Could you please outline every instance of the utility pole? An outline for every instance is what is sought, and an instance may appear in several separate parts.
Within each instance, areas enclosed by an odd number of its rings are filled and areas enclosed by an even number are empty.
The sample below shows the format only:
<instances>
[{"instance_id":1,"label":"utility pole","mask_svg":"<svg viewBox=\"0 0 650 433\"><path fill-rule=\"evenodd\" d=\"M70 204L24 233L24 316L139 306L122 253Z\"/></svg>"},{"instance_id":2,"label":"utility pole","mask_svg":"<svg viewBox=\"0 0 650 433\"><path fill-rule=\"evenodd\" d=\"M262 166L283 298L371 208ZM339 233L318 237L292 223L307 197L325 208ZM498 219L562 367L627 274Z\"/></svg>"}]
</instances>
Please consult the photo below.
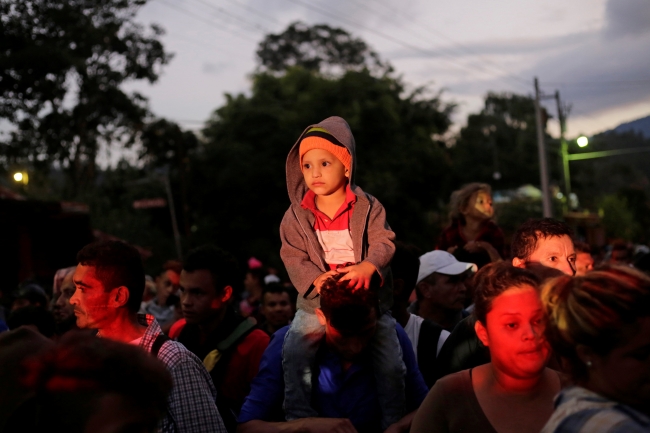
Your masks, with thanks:
<instances>
[{"instance_id":1,"label":"utility pole","mask_svg":"<svg viewBox=\"0 0 650 433\"><path fill-rule=\"evenodd\" d=\"M559 125L560 123L560 141L565 189L566 200L564 206L564 214L571 209L570 203L571 187L568 153L568 144L565 139L566 125L566 118L570 110L570 106L562 104L559 91L556 89L555 96L557 106Z\"/></svg>"},{"instance_id":2,"label":"utility pole","mask_svg":"<svg viewBox=\"0 0 650 433\"><path fill-rule=\"evenodd\" d=\"M545 143L544 138L544 132L541 111L539 86L537 77L534 78L535 96L535 109L537 130L538 150L539 155L540 175L542 193L543 215L545 217L552 217L552 211L550 198L549 183Z\"/></svg>"},{"instance_id":3,"label":"utility pole","mask_svg":"<svg viewBox=\"0 0 650 433\"><path fill-rule=\"evenodd\" d=\"M177 255L178 260L183 261L181 244L180 235L177 222L175 209L168 172L166 172L161 179L165 187L168 199L168 207L169 207L175 244Z\"/></svg>"}]
</instances>

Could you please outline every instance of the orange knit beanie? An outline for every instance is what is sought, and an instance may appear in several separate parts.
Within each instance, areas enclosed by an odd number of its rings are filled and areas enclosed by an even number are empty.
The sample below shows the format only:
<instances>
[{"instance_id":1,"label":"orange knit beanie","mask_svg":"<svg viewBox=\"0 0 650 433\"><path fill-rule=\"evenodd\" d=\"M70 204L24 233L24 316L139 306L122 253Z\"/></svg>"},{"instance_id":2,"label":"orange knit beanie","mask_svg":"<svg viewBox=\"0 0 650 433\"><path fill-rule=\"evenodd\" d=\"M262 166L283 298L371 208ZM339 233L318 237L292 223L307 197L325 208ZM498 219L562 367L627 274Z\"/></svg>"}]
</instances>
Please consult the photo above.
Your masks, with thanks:
<instances>
[{"instance_id":1,"label":"orange knit beanie","mask_svg":"<svg viewBox=\"0 0 650 433\"><path fill-rule=\"evenodd\" d=\"M304 154L313 149L323 149L328 151L333 154L336 158L340 160L348 172L350 171L351 162L352 158L347 148L343 145L323 128L314 127L308 130L304 135L300 143L299 151L300 163L302 169L302 161Z\"/></svg>"}]
</instances>

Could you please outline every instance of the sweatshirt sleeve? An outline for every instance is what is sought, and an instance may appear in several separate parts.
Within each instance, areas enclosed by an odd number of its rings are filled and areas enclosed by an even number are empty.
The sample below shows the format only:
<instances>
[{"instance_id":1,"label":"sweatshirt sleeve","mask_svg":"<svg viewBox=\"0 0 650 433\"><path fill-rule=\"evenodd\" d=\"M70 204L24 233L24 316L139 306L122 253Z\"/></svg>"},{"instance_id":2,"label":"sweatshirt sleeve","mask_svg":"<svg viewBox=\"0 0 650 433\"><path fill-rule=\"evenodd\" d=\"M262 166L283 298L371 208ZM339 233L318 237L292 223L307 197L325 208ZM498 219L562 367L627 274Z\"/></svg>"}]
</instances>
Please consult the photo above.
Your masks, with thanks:
<instances>
[{"instance_id":1,"label":"sweatshirt sleeve","mask_svg":"<svg viewBox=\"0 0 650 433\"><path fill-rule=\"evenodd\" d=\"M384 281L387 271L395 251L395 234L391 229L386 219L386 213L382 204L372 196L370 212L368 218L367 231L368 253L364 260L373 264Z\"/></svg>"},{"instance_id":2,"label":"sweatshirt sleeve","mask_svg":"<svg viewBox=\"0 0 650 433\"><path fill-rule=\"evenodd\" d=\"M290 208L285 214L280 226L280 235L282 243L280 254L291 281L300 295L304 296L309 290L316 278L325 272L311 261L308 250L308 241L303 235L299 223ZM311 293L310 299L318 295L315 291Z\"/></svg>"}]
</instances>

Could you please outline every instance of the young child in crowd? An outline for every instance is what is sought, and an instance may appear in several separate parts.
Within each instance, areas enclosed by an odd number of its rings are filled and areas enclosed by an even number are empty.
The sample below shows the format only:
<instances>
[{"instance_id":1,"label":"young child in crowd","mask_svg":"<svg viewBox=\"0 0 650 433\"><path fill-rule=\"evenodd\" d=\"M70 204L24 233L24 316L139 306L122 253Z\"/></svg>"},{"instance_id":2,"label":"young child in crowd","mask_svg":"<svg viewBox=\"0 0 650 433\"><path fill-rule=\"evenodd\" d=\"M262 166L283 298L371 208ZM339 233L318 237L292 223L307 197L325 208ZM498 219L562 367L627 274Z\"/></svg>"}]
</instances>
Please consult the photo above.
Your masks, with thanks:
<instances>
[{"instance_id":1,"label":"young child in crowd","mask_svg":"<svg viewBox=\"0 0 650 433\"><path fill-rule=\"evenodd\" d=\"M492 205L492 197L490 185L480 183L471 183L458 190L454 191L451 196L450 211L451 224L442 233L436 245L436 249L447 251L453 254L459 261L474 263L480 268L491 262L496 262L506 257L504 246L504 234L492 219L494 212Z\"/></svg>"},{"instance_id":2,"label":"young child in crowd","mask_svg":"<svg viewBox=\"0 0 650 433\"><path fill-rule=\"evenodd\" d=\"M297 305L298 310L284 341L283 350L283 366L285 382L285 395L284 408L287 420L319 416L311 404L311 374L317 351L325 332L313 310L319 307L319 292L321 284L330 276L342 272L350 290L367 290L372 277L377 275L383 283L379 293L381 315L378 319L376 332L370 345L372 362L377 384L377 393L382 412L382 424L384 429L404 416L405 402L404 378L405 369L395 329L395 320L386 312L392 304L392 280L389 267L395 248L393 241L395 236L387 223L383 206L373 197L354 184L355 154L355 142L347 121L339 117L330 117L318 124L308 127L290 150L286 167L287 183L291 204L282 221L280 231L282 241L281 256L291 279L299 294Z\"/></svg>"}]
</instances>

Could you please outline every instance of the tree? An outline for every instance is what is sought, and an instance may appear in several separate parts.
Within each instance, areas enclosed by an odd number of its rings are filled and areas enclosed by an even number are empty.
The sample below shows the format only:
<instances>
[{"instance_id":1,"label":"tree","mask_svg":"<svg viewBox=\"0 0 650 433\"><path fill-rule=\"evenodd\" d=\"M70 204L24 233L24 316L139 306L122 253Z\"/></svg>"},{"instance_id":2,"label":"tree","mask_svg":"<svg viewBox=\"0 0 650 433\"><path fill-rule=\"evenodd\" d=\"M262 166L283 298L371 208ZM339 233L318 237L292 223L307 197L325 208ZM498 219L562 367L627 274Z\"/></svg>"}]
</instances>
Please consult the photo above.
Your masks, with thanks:
<instances>
[{"instance_id":1,"label":"tree","mask_svg":"<svg viewBox=\"0 0 650 433\"><path fill-rule=\"evenodd\" d=\"M525 184L539 185L540 181L534 103L533 97L507 93L488 93L483 110L477 114L471 114L468 118L467 125L461 129L455 144L450 150L455 180L457 185L475 181L485 182L493 185L497 189L515 188ZM558 183L561 179L559 156L552 150L557 148L550 136L545 134L548 150L548 163L552 178Z\"/></svg>"},{"instance_id":2,"label":"tree","mask_svg":"<svg viewBox=\"0 0 650 433\"><path fill-rule=\"evenodd\" d=\"M380 59L377 53L370 49L364 41L351 35L343 29L331 27L325 24L309 26L301 22L293 22L281 34L268 34L259 45L257 52L260 71L277 72L282 73L294 66L299 66L309 71L323 73L339 71L368 69L375 72L384 73L391 71L390 65Z\"/></svg>"},{"instance_id":3,"label":"tree","mask_svg":"<svg viewBox=\"0 0 650 433\"><path fill-rule=\"evenodd\" d=\"M188 186L189 154L198 147L198 140L194 132L181 130L178 124L164 119L158 119L146 125L139 137L142 148L140 159L150 168L158 168L163 167L167 169L169 178L177 178L180 185L180 194L185 237L190 235L190 211L188 201Z\"/></svg>"},{"instance_id":4,"label":"tree","mask_svg":"<svg viewBox=\"0 0 650 433\"><path fill-rule=\"evenodd\" d=\"M408 94L399 79L388 76L374 77L368 70L348 71L339 78L326 77L300 67L293 67L280 76L261 72L254 77L251 95L228 95L226 105L216 110L203 131L206 141L193 163L193 184L203 186L193 190L192 208L199 215L197 239L209 239L233 251L276 258L279 247L278 226L289 204L286 187L285 162L289 150L305 127L332 115L340 115L349 122L357 143L358 170L355 181L382 202L387 210L388 220L400 239L431 248L437 227L432 226L430 216L438 207L442 193L447 195L449 190L446 180L449 176L444 146L432 138L447 131L453 106L442 102L439 94L420 89Z\"/></svg>"},{"instance_id":5,"label":"tree","mask_svg":"<svg viewBox=\"0 0 650 433\"><path fill-rule=\"evenodd\" d=\"M127 146L132 142L133 134L141 125L148 112L145 97L136 93L128 95L120 87L125 81L145 79L153 83L158 77L160 67L170 60L159 39L163 32L160 27L152 26L148 32L133 20L136 12L147 0L72 0L63 2L55 0L3 0L0 4L2 19L2 33L0 39L0 117L12 123L14 127L7 140L0 144L0 155L5 164L26 163L44 171L55 161L68 171L71 188L67 195L74 195L95 178L95 161L100 143L113 147L117 142Z\"/></svg>"}]
</instances>

